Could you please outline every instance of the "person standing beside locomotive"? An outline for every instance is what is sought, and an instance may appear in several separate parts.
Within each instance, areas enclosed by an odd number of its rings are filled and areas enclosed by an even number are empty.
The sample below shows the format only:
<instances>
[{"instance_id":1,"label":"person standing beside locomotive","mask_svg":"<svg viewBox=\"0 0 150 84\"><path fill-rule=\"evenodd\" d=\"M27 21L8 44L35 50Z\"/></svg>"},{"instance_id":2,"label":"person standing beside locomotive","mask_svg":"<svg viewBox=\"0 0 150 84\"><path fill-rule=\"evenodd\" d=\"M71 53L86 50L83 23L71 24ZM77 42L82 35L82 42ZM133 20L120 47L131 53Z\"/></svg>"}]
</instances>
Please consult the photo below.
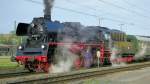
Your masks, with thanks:
<instances>
[{"instance_id":1,"label":"person standing beside locomotive","mask_svg":"<svg viewBox=\"0 0 150 84\"><path fill-rule=\"evenodd\" d=\"M90 68L92 64L93 60L92 56L91 49L92 48L88 47L87 48L84 52L83 54L84 58L84 67L86 68Z\"/></svg>"},{"instance_id":2,"label":"person standing beside locomotive","mask_svg":"<svg viewBox=\"0 0 150 84\"><path fill-rule=\"evenodd\" d=\"M96 53L97 59L97 63L99 69L100 66L100 56L101 54L99 48Z\"/></svg>"}]
</instances>

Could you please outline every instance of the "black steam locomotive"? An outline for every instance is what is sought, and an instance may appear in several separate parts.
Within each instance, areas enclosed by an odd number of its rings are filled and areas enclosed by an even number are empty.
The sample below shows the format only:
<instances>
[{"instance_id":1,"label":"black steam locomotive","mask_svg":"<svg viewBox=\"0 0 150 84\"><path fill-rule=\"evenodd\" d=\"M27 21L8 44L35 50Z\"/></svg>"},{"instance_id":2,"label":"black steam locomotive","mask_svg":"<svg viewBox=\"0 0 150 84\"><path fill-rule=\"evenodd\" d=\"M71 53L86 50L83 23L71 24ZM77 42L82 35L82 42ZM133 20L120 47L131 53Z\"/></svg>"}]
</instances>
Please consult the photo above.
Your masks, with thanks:
<instances>
[{"instance_id":1,"label":"black steam locomotive","mask_svg":"<svg viewBox=\"0 0 150 84\"><path fill-rule=\"evenodd\" d=\"M55 60L54 61L54 57L57 46L62 45L71 45L70 50L72 52L76 54L78 51L78 55L89 46L91 47L91 49L95 50L99 49L101 52L101 59L105 58L104 57L104 53L106 56L106 53L109 60L110 54L109 50L111 37L110 35L110 31L108 28L96 26L95 27L93 26L84 27L84 26L77 22L69 22L61 23L57 21L51 21L50 19L44 18L40 17L42 18L34 18L32 22L30 24L24 23L19 23L17 28L16 35L19 36L27 36L26 42L25 42L19 46L18 45L17 53L15 58L18 63L25 65L25 68L29 69L31 71L42 70L47 71L48 69ZM79 63L75 63L81 66L81 61L81 59L77 59ZM71 41L67 40L63 40L64 38L71 39ZM94 52L95 51L92 51L92 55Z\"/></svg>"}]
</instances>

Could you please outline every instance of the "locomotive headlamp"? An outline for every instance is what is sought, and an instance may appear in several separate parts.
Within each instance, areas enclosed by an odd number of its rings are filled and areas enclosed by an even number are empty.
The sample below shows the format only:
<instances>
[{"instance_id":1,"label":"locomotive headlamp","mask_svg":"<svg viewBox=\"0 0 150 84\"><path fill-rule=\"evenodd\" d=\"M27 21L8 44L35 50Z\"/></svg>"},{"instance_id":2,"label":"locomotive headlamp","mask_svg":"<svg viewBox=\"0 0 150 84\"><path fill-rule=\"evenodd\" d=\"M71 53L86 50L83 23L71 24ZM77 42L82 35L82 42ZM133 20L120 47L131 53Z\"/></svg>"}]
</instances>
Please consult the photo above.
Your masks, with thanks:
<instances>
[{"instance_id":1,"label":"locomotive headlamp","mask_svg":"<svg viewBox=\"0 0 150 84\"><path fill-rule=\"evenodd\" d=\"M31 27L34 27L35 26L34 23L31 23Z\"/></svg>"},{"instance_id":2,"label":"locomotive headlamp","mask_svg":"<svg viewBox=\"0 0 150 84\"><path fill-rule=\"evenodd\" d=\"M22 48L24 47L20 45L18 48L20 50L24 49Z\"/></svg>"},{"instance_id":3,"label":"locomotive headlamp","mask_svg":"<svg viewBox=\"0 0 150 84\"><path fill-rule=\"evenodd\" d=\"M41 48L44 49L45 49L46 46L45 45L41 45Z\"/></svg>"}]
</instances>

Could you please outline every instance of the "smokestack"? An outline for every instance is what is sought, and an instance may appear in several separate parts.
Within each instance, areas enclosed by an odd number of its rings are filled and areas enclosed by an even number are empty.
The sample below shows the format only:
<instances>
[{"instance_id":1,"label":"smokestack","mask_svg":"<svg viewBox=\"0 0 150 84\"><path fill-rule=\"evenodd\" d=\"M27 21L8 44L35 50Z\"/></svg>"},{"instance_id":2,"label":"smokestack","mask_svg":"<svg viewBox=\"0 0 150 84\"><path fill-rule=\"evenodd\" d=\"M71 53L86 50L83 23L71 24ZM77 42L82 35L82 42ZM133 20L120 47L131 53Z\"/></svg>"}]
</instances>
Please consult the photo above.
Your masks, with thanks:
<instances>
[{"instance_id":1,"label":"smokestack","mask_svg":"<svg viewBox=\"0 0 150 84\"><path fill-rule=\"evenodd\" d=\"M44 12L44 18L51 20L51 11L53 6L54 0L43 0L44 2L45 7Z\"/></svg>"}]
</instances>

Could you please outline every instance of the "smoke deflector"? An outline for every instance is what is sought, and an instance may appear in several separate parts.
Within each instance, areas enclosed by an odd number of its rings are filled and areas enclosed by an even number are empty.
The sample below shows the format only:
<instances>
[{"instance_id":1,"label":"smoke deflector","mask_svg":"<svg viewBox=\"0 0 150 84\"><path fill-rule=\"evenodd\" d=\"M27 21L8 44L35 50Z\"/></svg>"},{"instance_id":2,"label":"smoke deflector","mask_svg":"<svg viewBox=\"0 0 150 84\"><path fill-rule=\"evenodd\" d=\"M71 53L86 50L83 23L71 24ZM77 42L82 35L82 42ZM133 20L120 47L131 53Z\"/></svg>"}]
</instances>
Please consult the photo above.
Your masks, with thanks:
<instances>
[{"instance_id":1,"label":"smoke deflector","mask_svg":"<svg viewBox=\"0 0 150 84\"><path fill-rule=\"evenodd\" d=\"M24 23L19 23L17 27L16 34L18 36L27 36L28 32L28 29L30 24Z\"/></svg>"}]
</instances>

